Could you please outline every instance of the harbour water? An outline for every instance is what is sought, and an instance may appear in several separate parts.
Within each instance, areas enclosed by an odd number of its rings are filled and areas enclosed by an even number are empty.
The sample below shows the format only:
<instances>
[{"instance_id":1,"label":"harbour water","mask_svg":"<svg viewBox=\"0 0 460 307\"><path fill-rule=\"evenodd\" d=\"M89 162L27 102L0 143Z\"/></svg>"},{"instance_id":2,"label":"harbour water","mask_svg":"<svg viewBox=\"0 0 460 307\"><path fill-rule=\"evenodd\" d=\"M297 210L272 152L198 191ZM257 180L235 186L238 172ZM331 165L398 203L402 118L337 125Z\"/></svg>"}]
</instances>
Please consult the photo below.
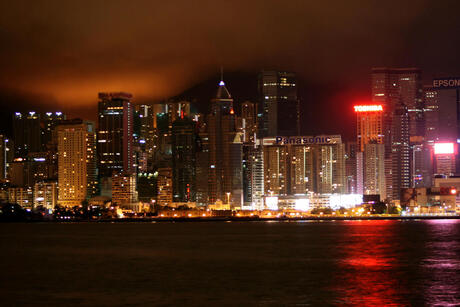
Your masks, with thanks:
<instances>
[{"instance_id":1,"label":"harbour water","mask_svg":"<svg viewBox=\"0 0 460 307\"><path fill-rule=\"evenodd\" d=\"M0 224L0 295L3 306L33 305L54 306L76 306L125 305L138 306L161 305L227 306L240 305L277 306L281 305L306 306L344 305L351 306L460 306L460 220L425 220L421 221L375 220L369 221L224 222L169 223L58 223Z\"/></svg>"}]
</instances>

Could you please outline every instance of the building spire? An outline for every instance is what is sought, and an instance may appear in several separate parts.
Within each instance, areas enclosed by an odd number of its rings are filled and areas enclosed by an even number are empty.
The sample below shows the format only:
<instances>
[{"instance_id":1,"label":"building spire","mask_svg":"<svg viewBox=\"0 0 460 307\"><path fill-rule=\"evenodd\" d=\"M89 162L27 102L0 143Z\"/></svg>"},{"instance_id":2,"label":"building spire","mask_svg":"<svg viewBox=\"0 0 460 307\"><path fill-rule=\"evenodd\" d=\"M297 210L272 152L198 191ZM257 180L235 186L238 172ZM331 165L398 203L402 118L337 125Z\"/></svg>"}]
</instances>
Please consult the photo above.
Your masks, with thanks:
<instances>
[{"instance_id":1,"label":"building spire","mask_svg":"<svg viewBox=\"0 0 460 307\"><path fill-rule=\"evenodd\" d=\"M219 84L219 86L225 86L225 82L223 80L223 66L220 67L221 76Z\"/></svg>"}]
</instances>

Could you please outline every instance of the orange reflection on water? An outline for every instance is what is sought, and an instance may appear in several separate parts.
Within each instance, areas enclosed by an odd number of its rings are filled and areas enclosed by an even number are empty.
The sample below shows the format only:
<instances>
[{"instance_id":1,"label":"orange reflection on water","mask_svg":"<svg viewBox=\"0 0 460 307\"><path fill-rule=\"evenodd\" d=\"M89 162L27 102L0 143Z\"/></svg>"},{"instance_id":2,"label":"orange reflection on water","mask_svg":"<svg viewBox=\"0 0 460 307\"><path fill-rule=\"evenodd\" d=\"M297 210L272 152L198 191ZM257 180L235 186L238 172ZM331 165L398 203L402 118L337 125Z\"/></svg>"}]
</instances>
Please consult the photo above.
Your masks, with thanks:
<instances>
[{"instance_id":1,"label":"orange reflection on water","mask_svg":"<svg viewBox=\"0 0 460 307\"><path fill-rule=\"evenodd\" d=\"M344 228L345 232L342 237L340 247L343 253L343 260L340 262L337 279L339 283L337 291L339 295L338 303L341 304L361 306L400 306L402 301L400 295L403 291L395 273L398 264L395 255L395 250L398 240L393 226L394 221L352 221Z\"/></svg>"}]
</instances>

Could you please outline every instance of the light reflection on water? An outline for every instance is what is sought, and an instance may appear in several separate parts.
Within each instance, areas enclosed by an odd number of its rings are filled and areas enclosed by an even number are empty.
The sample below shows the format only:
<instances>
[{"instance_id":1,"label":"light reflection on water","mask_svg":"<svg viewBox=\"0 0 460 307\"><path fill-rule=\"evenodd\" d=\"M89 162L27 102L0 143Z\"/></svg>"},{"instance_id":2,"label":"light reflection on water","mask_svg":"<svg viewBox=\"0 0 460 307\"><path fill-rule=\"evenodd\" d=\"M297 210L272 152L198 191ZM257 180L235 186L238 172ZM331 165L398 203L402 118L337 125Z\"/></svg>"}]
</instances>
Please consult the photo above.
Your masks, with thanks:
<instances>
[{"instance_id":1,"label":"light reflection on water","mask_svg":"<svg viewBox=\"0 0 460 307\"><path fill-rule=\"evenodd\" d=\"M458 306L459 302L460 284L460 236L459 229L456 224L449 220L431 220L426 222L429 224L426 243L425 245L427 253L425 257L422 261L422 267L425 272L430 277L426 279L424 292L426 304L441 306Z\"/></svg>"},{"instance_id":2,"label":"light reflection on water","mask_svg":"<svg viewBox=\"0 0 460 307\"><path fill-rule=\"evenodd\" d=\"M382 221L265 222L193 223L33 224L0 224L0 295L3 305L89 306L100 305L195 305L200 306L239 305L374 306L460 306L460 220Z\"/></svg>"}]
</instances>

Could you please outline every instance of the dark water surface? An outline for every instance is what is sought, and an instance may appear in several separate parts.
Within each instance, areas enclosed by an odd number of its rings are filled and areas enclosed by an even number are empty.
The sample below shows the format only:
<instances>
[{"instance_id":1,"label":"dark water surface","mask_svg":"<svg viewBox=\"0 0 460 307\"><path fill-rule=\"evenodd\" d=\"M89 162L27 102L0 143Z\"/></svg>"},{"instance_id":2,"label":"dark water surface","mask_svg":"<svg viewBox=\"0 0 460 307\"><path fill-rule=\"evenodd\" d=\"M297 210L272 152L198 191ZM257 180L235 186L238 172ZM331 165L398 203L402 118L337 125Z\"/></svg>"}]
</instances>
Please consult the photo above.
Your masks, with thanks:
<instances>
[{"instance_id":1,"label":"dark water surface","mask_svg":"<svg viewBox=\"0 0 460 307\"><path fill-rule=\"evenodd\" d=\"M317 306L332 305L365 306L450 306L460 305L460 220L426 220L422 221L344 221L312 222L240 222L156 223L0 224L0 305L88 306L107 305L193 305L197 306L248 305L276 306L285 305Z\"/></svg>"}]
</instances>

